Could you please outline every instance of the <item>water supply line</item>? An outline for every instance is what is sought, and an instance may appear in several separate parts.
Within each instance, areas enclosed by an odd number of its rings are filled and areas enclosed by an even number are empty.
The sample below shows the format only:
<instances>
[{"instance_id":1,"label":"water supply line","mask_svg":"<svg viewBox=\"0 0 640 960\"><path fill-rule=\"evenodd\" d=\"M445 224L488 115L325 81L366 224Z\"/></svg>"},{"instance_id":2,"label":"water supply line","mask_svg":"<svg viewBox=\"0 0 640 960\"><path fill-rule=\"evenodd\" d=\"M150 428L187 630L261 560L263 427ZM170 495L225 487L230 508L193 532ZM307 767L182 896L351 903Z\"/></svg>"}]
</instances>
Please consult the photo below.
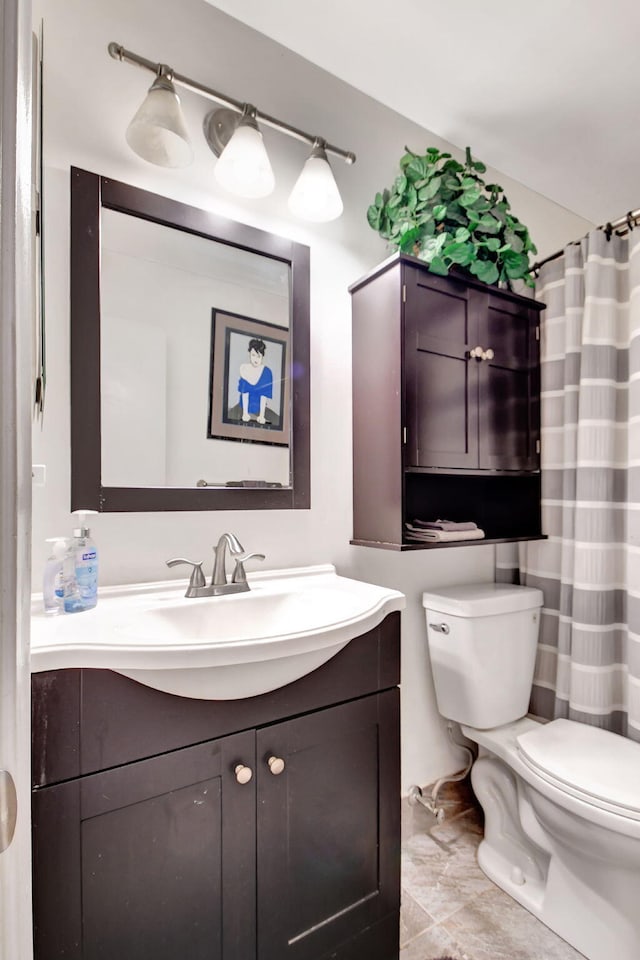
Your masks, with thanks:
<instances>
[{"instance_id":1,"label":"water supply line","mask_svg":"<svg viewBox=\"0 0 640 960\"><path fill-rule=\"evenodd\" d=\"M408 799L410 804L422 806L435 816L437 823L441 823L445 820L446 812L443 806L438 806L438 794L443 784L461 781L468 775L475 759L474 753L470 747L457 741L453 735L453 724L449 721L447 728L449 738L454 745L464 751L468 757L468 762L464 769L455 774L441 778L433 785L430 796L424 796L422 788L414 784L409 788Z\"/></svg>"}]
</instances>

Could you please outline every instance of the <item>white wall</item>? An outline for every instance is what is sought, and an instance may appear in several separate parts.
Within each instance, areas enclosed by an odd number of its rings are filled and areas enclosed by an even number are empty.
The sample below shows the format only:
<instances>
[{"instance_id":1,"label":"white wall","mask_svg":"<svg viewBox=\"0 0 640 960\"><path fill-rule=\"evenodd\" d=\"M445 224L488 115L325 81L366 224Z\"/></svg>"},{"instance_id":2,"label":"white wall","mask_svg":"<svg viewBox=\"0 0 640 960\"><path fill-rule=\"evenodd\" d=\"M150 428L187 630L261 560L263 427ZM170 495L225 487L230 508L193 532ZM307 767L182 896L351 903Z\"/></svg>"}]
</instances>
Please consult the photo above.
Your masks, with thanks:
<instances>
[{"instance_id":1,"label":"white wall","mask_svg":"<svg viewBox=\"0 0 640 960\"><path fill-rule=\"evenodd\" d=\"M39 590L45 538L65 533L71 528L69 469L69 166L76 165L298 240L311 247L311 488L312 508L308 511L196 513L104 514L94 519L94 534L101 553L101 584L166 578L165 558L177 555L211 559L211 547L223 530L233 530L247 549L264 551L270 568L322 561L334 561L340 572L403 589L409 602L403 617L403 785L428 783L460 766L460 757L448 747L434 704L425 645L420 593L425 588L465 580L493 580L493 547L479 546L402 554L350 546L351 524L350 313L348 286L390 253L366 223L366 209L377 191L392 183L405 143L418 151L443 141L199 0L170 3L165 0L36 0L34 21L44 16L44 104L47 390L44 424L34 429L34 462L47 464L47 485L34 490L34 590ZM148 165L128 150L124 130L148 88L152 75L109 58L106 47L113 40L153 61L166 62L180 72L235 97L257 103L261 109L357 153L357 164L350 168L335 160L333 165L346 208L341 220L324 226L301 225L287 215L286 198L307 153L305 146L267 129L265 136L278 183L275 193L265 200L241 202L225 196L212 175L214 159L199 131L209 104L185 92L181 99L196 151L194 166L174 172ZM587 231L588 223L494 171L488 180L499 177L519 218L527 223L542 256Z\"/></svg>"}]
</instances>

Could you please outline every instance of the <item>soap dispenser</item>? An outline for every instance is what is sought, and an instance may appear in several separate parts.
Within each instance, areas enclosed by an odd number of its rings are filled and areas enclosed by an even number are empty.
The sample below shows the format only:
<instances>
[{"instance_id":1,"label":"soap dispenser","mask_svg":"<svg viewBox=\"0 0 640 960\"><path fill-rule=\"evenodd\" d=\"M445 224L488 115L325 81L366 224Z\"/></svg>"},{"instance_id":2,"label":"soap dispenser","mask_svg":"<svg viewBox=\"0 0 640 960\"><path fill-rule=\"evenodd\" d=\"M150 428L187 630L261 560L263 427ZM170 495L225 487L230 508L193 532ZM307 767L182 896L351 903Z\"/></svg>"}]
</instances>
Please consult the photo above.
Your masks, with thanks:
<instances>
[{"instance_id":1,"label":"soap dispenser","mask_svg":"<svg viewBox=\"0 0 640 960\"><path fill-rule=\"evenodd\" d=\"M64 586L63 563L68 547L68 539L63 537L47 538L46 543L52 544L49 556L45 564L43 578L43 603L45 615L58 615L64 611Z\"/></svg>"},{"instance_id":2,"label":"soap dispenser","mask_svg":"<svg viewBox=\"0 0 640 960\"><path fill-rule=\"evenodd\" d=\"M97 603L98 563L98 555L96 545L90 537L90 531L86 525L86 515L97 511L74 511L78 516L80 525L73 530L73 537L69 542L63 566L64 592L64 612L71 613L92 609Z\"/></svg>"}]
</instances>

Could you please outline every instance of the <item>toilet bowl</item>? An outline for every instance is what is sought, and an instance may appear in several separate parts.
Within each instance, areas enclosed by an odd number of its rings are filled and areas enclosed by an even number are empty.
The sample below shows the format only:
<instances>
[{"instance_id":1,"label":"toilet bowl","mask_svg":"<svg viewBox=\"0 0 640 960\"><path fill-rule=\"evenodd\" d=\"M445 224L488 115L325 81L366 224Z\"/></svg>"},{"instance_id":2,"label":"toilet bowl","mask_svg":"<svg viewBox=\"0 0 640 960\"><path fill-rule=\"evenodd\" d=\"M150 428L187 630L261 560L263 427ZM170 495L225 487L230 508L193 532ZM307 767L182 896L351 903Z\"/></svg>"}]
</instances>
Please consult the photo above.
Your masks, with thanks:
<instances>
[{"instance_id":1,"label":"toilet bowl","mask_svg":"<svg viewBox=\"0 0 640 960\"><path fill-rule=\"evenodd\" d=\"M601 729L561 718L544 724L526 715L532 679L542 593L535 589L508 585L476 583L423 594L434 683L440 714L460 724L464 736L478 744L478 757L472 768L472 785L485 813L485 834L478 850L478 864L488 877L590 960L638 960L640 956L640 744Z\"/></svg>"}]
</instances>

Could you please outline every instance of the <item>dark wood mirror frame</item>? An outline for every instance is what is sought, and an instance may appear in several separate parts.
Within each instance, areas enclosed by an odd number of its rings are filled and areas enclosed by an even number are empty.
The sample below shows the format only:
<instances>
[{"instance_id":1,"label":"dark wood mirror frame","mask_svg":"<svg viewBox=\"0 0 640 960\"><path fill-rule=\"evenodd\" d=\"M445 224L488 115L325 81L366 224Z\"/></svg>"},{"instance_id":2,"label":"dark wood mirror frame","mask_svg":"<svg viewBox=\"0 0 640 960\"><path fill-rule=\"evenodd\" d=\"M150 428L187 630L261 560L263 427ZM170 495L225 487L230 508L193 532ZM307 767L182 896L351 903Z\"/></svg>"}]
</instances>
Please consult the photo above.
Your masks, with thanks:
<instances>
[{"instance_id":1,"label":"dark wood mirror frame","mask_svg":"<svg viewBox=\"0 0 640 960\"><path fill-rule=\"evenodd\" d=\"M126 512L267 509L309 509L310 503L309 330L309 247L123 183L71 167L71 262L70 285L71 357L71 510L92 509L102 512ZM105 207L288 263L291 271L290 303L291 359L291 486L286 488L246 488L104 487L101 478L100 264L101 210Z\"/></svg>"}]
</instances>

